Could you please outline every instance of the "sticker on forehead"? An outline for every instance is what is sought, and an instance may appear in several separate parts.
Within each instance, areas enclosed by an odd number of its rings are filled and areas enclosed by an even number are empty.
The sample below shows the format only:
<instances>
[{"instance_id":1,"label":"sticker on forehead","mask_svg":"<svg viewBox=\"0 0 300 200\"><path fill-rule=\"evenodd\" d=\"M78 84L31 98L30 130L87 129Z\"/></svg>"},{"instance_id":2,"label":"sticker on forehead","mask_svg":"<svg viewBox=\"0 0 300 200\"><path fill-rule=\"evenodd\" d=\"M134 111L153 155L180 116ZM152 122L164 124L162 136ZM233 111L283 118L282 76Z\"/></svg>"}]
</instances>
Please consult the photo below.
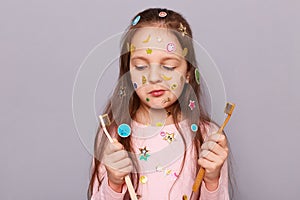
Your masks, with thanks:
<instances>
[{"instance_id":1,"label":"sticker on forehead","mask_svg":"<svg viewBox=\"0 0 300 200\"><path fill-rule=\"evenodd\" d=\"M167 47L167 51L170 52L174 52L176 49L176 47L174 43L168 43L166 49Z\"/></svg>"},{"instance_id":2,"label":"sticker on forehead","mask_svg":"<svg viewBox=\"0 0 300 200\"><path fill-rule=\"evenodd\" d=\"M153 53L152 52L152 49L148 48L147 50L146 48L146 53L149 54Z\"/></svg>"},{"instance_id":3,"label":"sticker on forehead","mask_svg":"<svg viewBox=\"0 0 300 200\"><path fill-rule=\"evenodd\" d=\"M135 50L136 49L135 45L131 44L130 47L130 53L132 54Z\"/></svg>"},{"instance_id":4,"label":"sticker on forehead","mask_svg":"<svg viewBox=\"0 0 300 200\"><path fill-rule=\"evenodd\" d=\"M148 35L146 39L141 42L146 43L148 43L150 41L151 37L151 35Z\"/></svg>"}]
</instances>

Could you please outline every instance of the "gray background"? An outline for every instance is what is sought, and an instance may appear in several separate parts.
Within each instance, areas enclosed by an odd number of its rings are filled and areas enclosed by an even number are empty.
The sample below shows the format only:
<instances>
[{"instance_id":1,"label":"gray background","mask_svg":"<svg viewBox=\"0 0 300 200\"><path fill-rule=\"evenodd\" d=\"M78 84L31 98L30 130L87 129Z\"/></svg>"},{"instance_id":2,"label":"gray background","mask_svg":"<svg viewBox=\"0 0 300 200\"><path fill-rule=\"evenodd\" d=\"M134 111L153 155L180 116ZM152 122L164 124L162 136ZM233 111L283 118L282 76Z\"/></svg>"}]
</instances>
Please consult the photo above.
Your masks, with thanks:
<instances>
[{"instance_id":1,"label":"gray background","mask_svg":"<svg viewBox=\"0 0 300 200\"><path fill-rule=\"evenodd\" d=\"M206 48L218 66L225 83L228 100L235 102L237 107L227 130L235 162L234 169L238 187L237 199L247 200L260 199L299 199L300 194L299 185L299 152L300 126L298 113L300 109L299 79L300 50L299 1L291 0L202 1L143 1L139 0L123 1L86 1L80 0L40 1L36 0L20 1L1 1L0 12L0 83L1 99L0 110L1 114L0 123L0 200L71 199L85 199L88 181L88 173L91 157L81 142L76 131L72 114L72 91L75 77L80 65L91 49L106 38L125 29L136 12L152 6L166 7L182 13L191 24L196 40ZM99 99L99 104L104 104L103 100Z\"/></svg>"}]
</instances>

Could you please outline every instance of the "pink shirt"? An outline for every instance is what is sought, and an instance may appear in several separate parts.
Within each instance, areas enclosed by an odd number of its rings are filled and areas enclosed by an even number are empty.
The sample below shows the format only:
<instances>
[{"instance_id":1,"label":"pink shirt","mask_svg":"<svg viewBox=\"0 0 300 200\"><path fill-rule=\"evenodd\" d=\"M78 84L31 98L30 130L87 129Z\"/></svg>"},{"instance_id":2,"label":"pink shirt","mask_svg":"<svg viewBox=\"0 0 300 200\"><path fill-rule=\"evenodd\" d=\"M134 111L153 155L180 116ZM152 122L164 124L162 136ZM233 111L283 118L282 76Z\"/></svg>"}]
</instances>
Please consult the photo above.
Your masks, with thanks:
<instances>
[{"instance_id":1,"label":"pink shirt","mask_svg":"<svg viewBox=\"0 0 300 200\"><path fill-rule=\"evenodd\" d=\"M185 193L189 198L192 191L192 187L196 176L196 170L195 161L197 158L194 154L194 147L192 144L193 133L184 120L179 125L184 132L182 133L186 139L187 148L184 149L183 140L180 134L177 130L174 124L167 125L163 127L154 127L150 128L135 122L132 123L132 138L137 159L141 168L140 173L140 185L137 194L141 196L140 200L165 200L169 199L182 200L182 197ZM200 200L229 200L228 185L228 179L227 160L221 170L221 174L218 188L214 191L208 191L203 180L200 190L201 190L201 195ZM127 189L126 184L124 184L123 189L121 193L116 192L109 187L106 171L102 177L103 182L98 192L98 183L96 179L93 190L92 200L122 200ZM205 127L209 134L217 131L217 127L213 125ZM186 158L182 172L179 174L183 158L184 150L186 150ZM140 148L144 150L144 146L148 152L141 152ZM102 166L101 171L106 169ZM198 196L194 194L193 197Z\"/></svg>"}]
</instances>

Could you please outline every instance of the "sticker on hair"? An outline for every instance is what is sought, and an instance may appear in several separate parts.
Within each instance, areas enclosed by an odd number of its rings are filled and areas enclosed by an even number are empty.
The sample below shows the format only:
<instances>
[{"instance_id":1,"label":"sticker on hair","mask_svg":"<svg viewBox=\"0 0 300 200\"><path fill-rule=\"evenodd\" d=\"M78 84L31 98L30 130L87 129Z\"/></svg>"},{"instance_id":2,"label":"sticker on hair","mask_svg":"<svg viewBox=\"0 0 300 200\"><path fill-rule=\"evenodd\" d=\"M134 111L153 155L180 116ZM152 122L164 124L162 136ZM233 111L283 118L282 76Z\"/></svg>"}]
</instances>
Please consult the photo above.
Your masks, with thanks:
<instances>
[{"instance_id":1,"label":"sticker on hair","mask_svg":"<svg viewBox=\"0 0 300 200\"><path fill-rule=\"evenodd\" d=\"M186 29L185 25L184 27L182 23L180 23L180 27L178 29L181 33L183 37L186 35L187 35Z\"/></svg>"},{"instance_id":2,"label":"sticker on hair","mask_svg":"<svg viewBox=\"0 0 300 200\"><path fill-rule=\"evenodd\" d=\"M197 132L198 128L199 127L195 124L193 124L191 125L191 129L193 132Z\"/></svg>"},{"instance_id":3,"label":"sticker on hair","mask_svg":"<svg viewBox=\"0 0 300 200\"><path fill-rule=\"evenodd\" d=\"M185 47L182 52L182 56L185 57L188 53L188 49Z\"/></svg>"},{"instance_id":4,"label":"sticker on hair","mask_svg":"<svg viewBox=\"0 0 300 200\"><path fill-rule=\"evenodd\" d=\"M124 138L127 137L131 134L131 129L129 125L125 124L122 124L118 126L118 130L117 131L119 136Z\"/></svg>"},{"instance_id":5,"label":"sticker on hair","mask_svg":"<svg viewBox=\"0 0 300 200\"><path fill-rule=\"evenodd\" d=\"M168 43L166 48L168 52L174 52L176 49L176 47L174 43Z\"/></svg>"},{"instance_id":6,"label":"sticker on hair","mask_svg":"<svg viewBox=\"0 0 300 200\"><path fill-rule=\"evenodd\" d=\"M200 85L200 73L197 67L195 70L195 79L198 85L199 83Z\"/></svg>"},{"instance_id":7,"label":"sticker on hair","mask_svg":"<svg viewBox=\"0 0 300 200\"><path fill-rule=\"evenodd\" d=\"M191 110L193 110L195 107L195 101L191 100L189 100L189 105L188 105Z\"/></svg>"},{"instance_id":8,"label":"sticker on hair","mask_svg":"<svg viewBox=\"0 0 300 200\"><path fill-rule=\"evenodd\" d=\"M167 13L165 11L161 11L160 13L159 11L159 17L163 18L167 16Z\"/></svg>"},{"instance_id":9,"label":"sticker on hair","mask_svg":"<svg viewBox=\"0 0 300 200\"><path fill-rule=\"evenodd\" d=\"M133 88L136 90L138 86L136 82L133 83Z\"/></svg>"},{"instance_id":10,"label":"sticker on hair","mask_svg":"<svg viewBox=\"0 0 300 200\"><path fill-rule=\"evenodd\" d=\"M126 92L125 87L121 87L119 91L119 97L123 97L126 96Z\"/></svg>"},{"instance_id":11,"label":"sticker on hair","mask_svg":"<svg viewBox=\"0 0 300 200\"><path fill-rule=\"evenodd\" d=\"M134 26L139 22L141 17L138 15L132 22L133 27Z\"/></svg>"},{"instance_id":12,"label":"sticker on hair","mask_svg":"<svg viewBox=\"0 0 300 200\"><path fill-rule=\"evenodd\" d=\"M150 41L151 37L151 35L148 35L146 39L141 42L146 43L148 43Z\"/></svg>"}]
</instances>

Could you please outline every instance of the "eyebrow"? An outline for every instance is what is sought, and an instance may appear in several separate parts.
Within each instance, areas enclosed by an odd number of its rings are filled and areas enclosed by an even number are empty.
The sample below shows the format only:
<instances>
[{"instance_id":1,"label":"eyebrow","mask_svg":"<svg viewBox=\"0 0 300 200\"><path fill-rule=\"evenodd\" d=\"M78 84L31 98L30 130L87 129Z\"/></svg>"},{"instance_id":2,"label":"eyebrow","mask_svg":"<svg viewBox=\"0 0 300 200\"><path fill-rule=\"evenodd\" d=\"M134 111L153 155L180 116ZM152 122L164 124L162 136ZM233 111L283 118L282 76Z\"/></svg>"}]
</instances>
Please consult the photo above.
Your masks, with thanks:
<instances>
[{"instance_id":1,"label":"eyebrow","mask_svg":"<svg viewBox=\"0 0 300 200\"><path fill-rule=\"evenodd\" d=\"M174 56L166 56L168 57L164 57L160 60L162 61L171 60L175 60L179 62L181 61L181 60ZM139 60L149 61L146 57L142 56L134 56L130 59L132 60L136 60L141 59Z\"/></svg>"}]
</instances>

